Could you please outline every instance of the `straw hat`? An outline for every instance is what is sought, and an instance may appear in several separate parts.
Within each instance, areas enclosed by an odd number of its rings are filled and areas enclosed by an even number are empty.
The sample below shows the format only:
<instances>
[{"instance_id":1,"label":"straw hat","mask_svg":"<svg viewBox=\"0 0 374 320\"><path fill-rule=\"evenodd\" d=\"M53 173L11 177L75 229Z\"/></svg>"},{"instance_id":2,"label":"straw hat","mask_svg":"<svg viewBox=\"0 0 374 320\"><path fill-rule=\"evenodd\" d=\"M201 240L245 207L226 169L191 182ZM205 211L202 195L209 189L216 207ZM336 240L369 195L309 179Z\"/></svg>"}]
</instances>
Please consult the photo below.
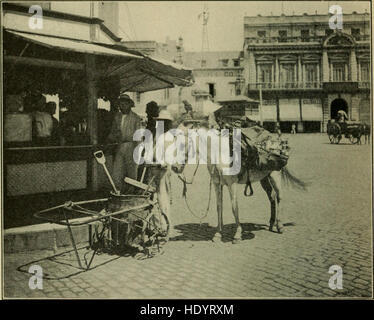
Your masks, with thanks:
<instances>
[{"instance_id":1,"label":"straw hat","mask_svg":"<svg viewBox=\"0 0 374 320\"><path fill-rule=\"evenodd\" d=\"M170 113L165 109L164 109L160 111L159 116L154 119L161 120L167 120L174 121L174 120Z\"/></svg>"}]
</instances>

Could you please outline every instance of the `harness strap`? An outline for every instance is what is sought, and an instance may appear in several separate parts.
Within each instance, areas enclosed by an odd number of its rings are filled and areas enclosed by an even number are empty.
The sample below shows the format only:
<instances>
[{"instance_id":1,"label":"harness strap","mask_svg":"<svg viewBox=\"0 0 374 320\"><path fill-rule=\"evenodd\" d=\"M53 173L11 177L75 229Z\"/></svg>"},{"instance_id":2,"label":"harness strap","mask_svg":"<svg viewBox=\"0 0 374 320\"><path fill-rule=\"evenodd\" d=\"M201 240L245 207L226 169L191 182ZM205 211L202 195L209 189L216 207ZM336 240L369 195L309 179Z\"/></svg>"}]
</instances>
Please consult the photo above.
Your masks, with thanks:
<instances>
[{"instance_id":1,"label":"harness strap","mask_svg":"<svg viewBox=\"0 0 374 320\"><path fill-rule=\"evenodd\" d=\"M252 196L254 194L252 186L249 175L249 168L247 168L247 176L246 185L244 191L244 195L247 196ZM249 195L248 193L248 187L250 191Z\"/></svg>"}]
</instances>

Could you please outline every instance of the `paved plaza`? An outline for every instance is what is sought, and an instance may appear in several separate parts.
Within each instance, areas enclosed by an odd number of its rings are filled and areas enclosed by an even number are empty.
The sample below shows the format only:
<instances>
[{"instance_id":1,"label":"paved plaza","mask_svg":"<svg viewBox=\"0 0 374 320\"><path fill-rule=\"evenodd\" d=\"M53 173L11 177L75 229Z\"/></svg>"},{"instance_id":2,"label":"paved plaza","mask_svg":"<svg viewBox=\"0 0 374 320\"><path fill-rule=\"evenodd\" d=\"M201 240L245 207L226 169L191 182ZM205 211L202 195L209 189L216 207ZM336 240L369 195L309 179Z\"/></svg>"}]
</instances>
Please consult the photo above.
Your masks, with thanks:
<instances>
[{"instance_id":1,"label":"paved plaza","mask_svg":"<svg viewBox=\"0 0 374 320\"><path fill-rule=\"evenodd\" d=\"M50 251L9 254L5 254L5 297L12 298L152 298L259 297L371 297L372 293L371 178L371 147L367 145L352 145L345 139L338 145L331 145L326 134L301 134L288 137L291 148L291 155L288 166L292 173L310 184L308 191L304 193L290 188L284 190L282 205L282 220L285 225L285 233L279 234L267 231L271 208L266 195L258 183L254 184L254 196L246 198L240 190L239 199L240 218L243 228L243 241L233 245L231 241L234 234L234 222L227 190L224 195L224 235L222 244L211 243L217 221L214 191L209 214L202 222L190 214L183 199L181 182L174 176L172 182L172 217L175 228L171 239L164 247L164 253L151 259L139 260L129 257L101 254L94 261L95 269L79 273L72 252L50 260L35 261L54 254ZM187 195L191 208L199 214L203 214L208 202L209 176L206 169L201 165L193 185L189 187ZM32 264L41 264L45 277L60 277L64 279L43 281L43 289L30 290L28 268ZM329 268L333 265L339 265L343 271L343 289L333 290L329 288ZM186 177L191 178L194 167L186 168ZM82 254L90 254L89 250L82 249Z\"/></svg>"}]
</instances>

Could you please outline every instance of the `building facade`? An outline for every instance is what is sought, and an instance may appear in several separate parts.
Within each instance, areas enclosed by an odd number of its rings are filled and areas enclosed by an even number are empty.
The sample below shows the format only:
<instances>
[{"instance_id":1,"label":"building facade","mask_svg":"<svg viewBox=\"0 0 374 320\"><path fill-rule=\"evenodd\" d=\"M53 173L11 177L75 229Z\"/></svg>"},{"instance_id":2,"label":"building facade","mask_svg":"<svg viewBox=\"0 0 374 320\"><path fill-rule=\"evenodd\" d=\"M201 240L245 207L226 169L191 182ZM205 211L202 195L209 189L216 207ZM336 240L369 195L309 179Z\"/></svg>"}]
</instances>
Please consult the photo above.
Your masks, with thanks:
<instances>
[{"instance_id":1,"label":"building facade","mask_svg":"<svg viewBox=\"0 0 374 320\"><path fill-rule=\"evenodd\" d=\"M241 65L240 51L212 51L210 52L185 52L183 56L183 63L188 67L192 68L195 80L195 84L191 89L192 91L197 90L208 92L215 101L231 98L242 94L241 90L243 89L238 86L238 80L241 76L243 68Z\"/></svg>"},{"instance_id":2,"label":"building facade","mask_svg":"<svg viewBox=\"0 0 374 320\"><path fill-rule=\"evenodd\" d=\"M370 90L371 86L370 59L370 17L368 13L360 14L355 12L343 15L343 29L330 30L329 23L330 15L293 15L244 17L244 48L243 75L247 94L250 98L259 99L261 90L262 100L261 110L264 123L271 127L278 121L283 131L290 131L292 123L296 123L299 132L312 132L325 131L329 120L335 118L338 111L343 110L347 112L349 119L370 123Z\"/></svg>"}]
</instances>

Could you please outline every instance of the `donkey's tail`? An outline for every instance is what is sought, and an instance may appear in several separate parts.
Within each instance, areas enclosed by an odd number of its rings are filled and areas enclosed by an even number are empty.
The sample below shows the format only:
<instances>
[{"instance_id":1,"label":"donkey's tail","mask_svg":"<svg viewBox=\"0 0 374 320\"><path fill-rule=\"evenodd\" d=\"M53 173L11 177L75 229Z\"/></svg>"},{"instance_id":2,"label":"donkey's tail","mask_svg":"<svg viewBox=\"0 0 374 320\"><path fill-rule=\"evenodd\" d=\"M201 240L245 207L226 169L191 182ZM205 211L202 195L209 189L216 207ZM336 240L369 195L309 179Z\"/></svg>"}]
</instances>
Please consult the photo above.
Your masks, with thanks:
<instances>
[{"instance_id":1,"label":"donkey's tail","mask_svg":"<svg viewBox=\"0 0 374 320\"><path fill-rule=\"evenodd\" d=\"M294 176L294 175L290 173L289 169L287 167L283 167L281 170L281 174L282 182L286 184L286 185L290 185L291 187L296 188L303 191L307 191L307 187L309 186L309 183L307 183Z\"/></svg>"}]
</instances>

